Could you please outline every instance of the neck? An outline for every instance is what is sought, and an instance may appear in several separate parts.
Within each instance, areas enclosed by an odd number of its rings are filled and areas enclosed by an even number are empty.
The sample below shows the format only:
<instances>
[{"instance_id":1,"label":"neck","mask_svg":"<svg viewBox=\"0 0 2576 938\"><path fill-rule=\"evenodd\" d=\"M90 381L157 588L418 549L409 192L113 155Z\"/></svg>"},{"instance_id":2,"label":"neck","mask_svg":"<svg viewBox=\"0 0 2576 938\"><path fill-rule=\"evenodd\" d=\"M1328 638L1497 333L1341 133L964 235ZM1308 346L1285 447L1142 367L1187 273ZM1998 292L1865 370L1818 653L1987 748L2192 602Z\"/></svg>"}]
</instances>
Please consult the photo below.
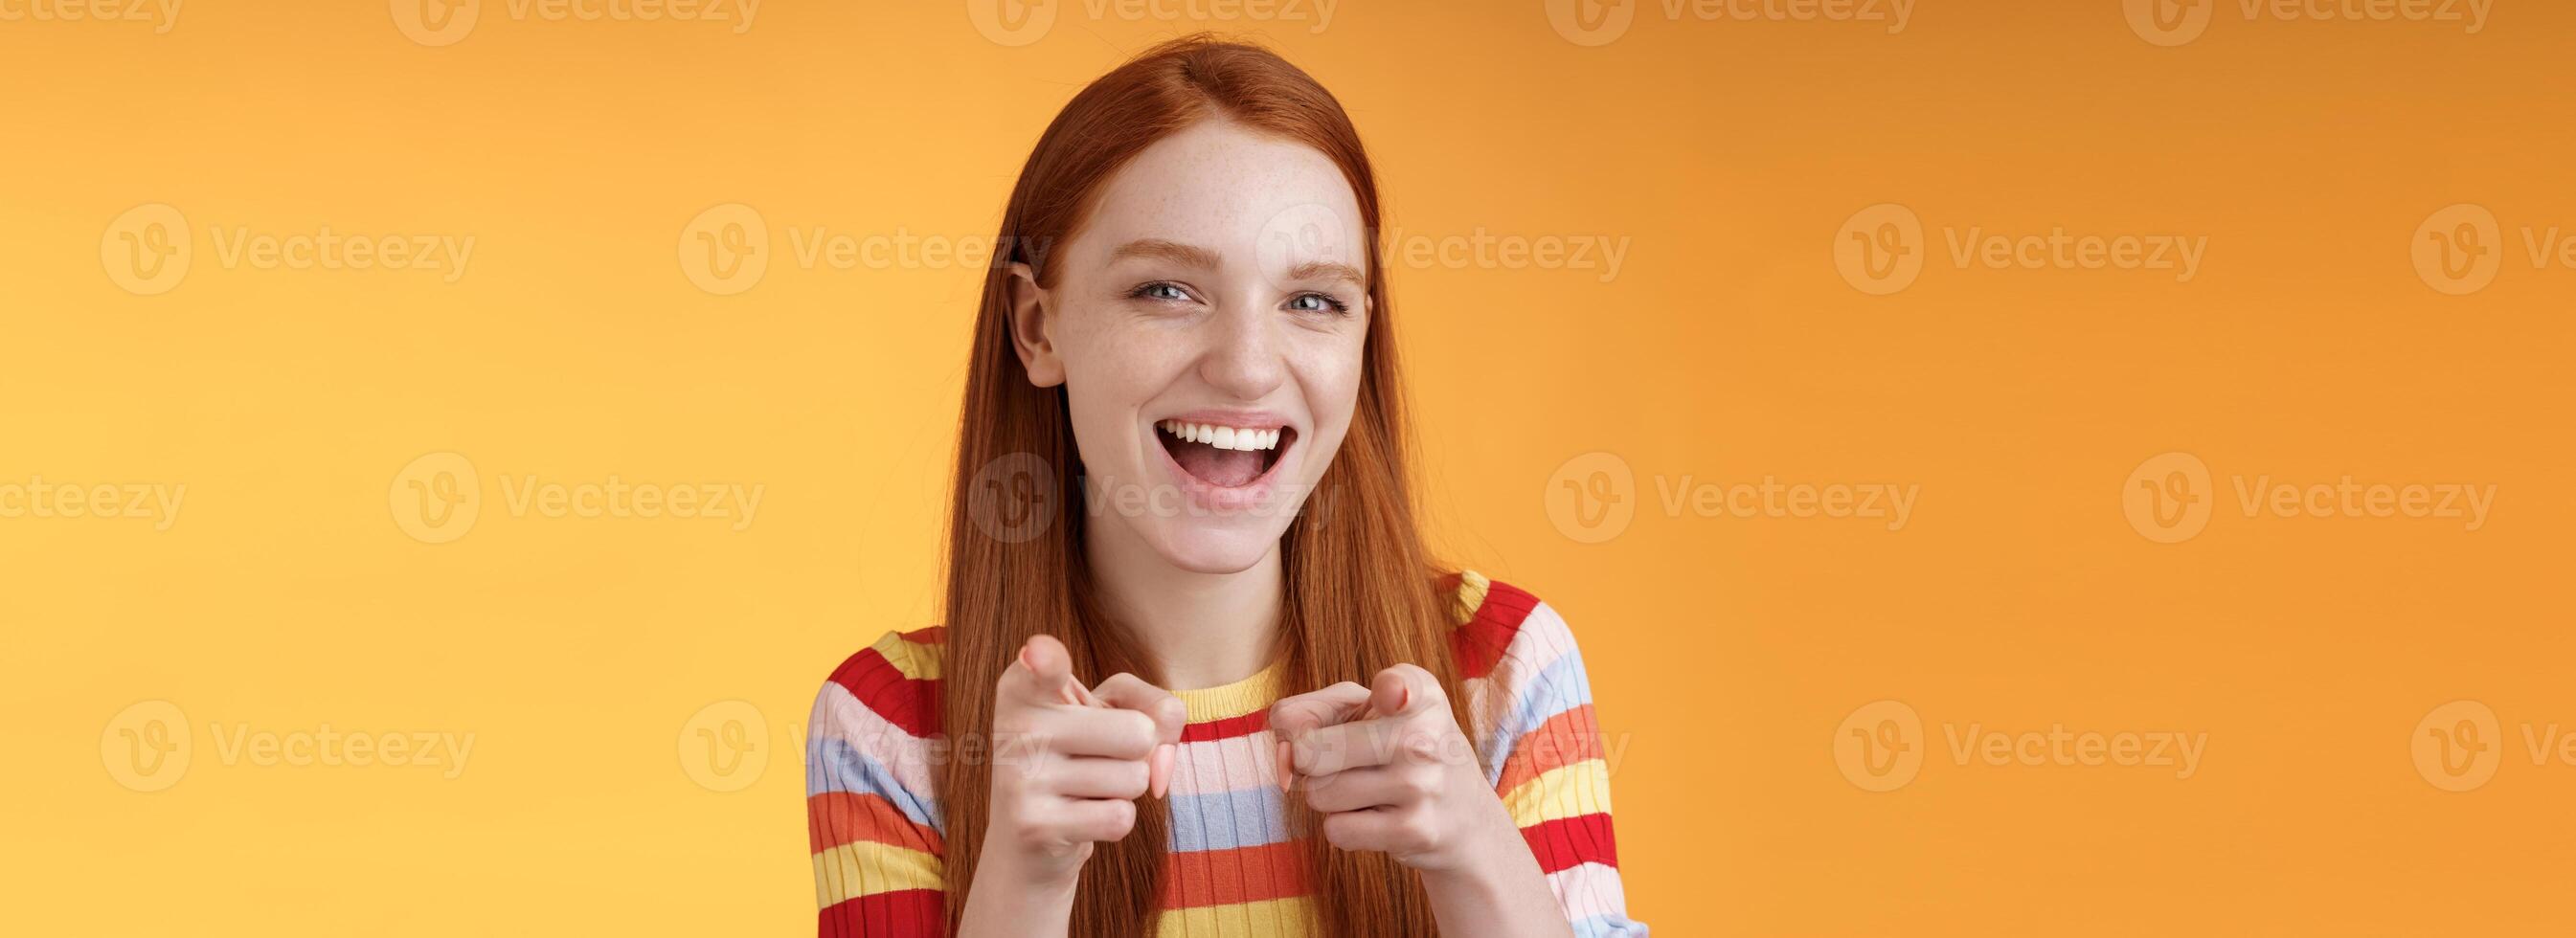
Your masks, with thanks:
<instances>
[{"instance_id":1,"label":"neck","mask_svg":"<svg viewBox=\"0 0 2576 938\"><path fill-rule=\"evenodd\" d=\"M1095 515L1087 527L1084 545L1090 571L1107 612L1127 628L1158 667L1164 687L1176 690L1215 687L1248 678L1270 663L1277 639L1284 586L1280 550L1275 542L1261 559L1244 570L1226 573L1202 573L1173 566L1117 517Z\"/></svg>"}]
</instances>

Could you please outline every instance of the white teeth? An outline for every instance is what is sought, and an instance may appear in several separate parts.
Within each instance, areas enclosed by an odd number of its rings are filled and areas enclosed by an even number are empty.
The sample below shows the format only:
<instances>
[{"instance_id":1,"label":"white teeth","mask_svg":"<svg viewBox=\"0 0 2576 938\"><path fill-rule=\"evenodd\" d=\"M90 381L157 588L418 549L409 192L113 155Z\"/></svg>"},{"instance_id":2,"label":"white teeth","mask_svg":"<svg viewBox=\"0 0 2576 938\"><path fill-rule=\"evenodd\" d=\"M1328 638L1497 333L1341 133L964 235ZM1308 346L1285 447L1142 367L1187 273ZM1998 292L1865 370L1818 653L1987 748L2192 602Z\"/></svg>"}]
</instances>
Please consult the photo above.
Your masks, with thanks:
<instances>
[{"instance_id":1,"label":"white teeth","mask_svg":"<svg viewBox=\"0 0 2576 938\"><path fill-rule=\"evenodd\" d=\"M1186 442L1204 443L1217 448L1247 451L1275 449L1283 439L1284 428L1255 429L1168 420L1156 425L1162 430Z\"/></svg>"}]
</instances>

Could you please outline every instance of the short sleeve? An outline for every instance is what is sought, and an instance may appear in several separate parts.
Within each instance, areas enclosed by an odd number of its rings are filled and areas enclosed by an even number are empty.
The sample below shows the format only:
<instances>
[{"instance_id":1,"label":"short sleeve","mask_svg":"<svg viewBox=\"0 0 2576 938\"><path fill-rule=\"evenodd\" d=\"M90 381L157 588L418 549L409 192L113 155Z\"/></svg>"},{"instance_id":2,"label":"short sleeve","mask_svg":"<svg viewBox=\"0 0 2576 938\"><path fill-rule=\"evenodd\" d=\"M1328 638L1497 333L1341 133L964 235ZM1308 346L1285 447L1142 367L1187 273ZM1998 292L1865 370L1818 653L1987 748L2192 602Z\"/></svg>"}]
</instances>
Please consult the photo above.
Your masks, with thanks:
<instances>
[{"instance_id":1,"label":"short sleeve","mask_svg":"<svg viewBox=\"0 0 2576 938\"><path fill-rule=\"evenodd\" d=\"M1582 657L1570 629L1556 610L1524 591L1468 573L1462 576L1460 609L1471 610L1453 635L1453 647L1465 682L1486 773L1525 839L1578 938L1644 938L1649 929L1628 917L1613 830L1608 765Z\"/></svg>"},{"instance_id":2,"label":"short sleeve","mask_svg":"<svg viewBox=\"0 0 2576 938\"><path fill-rule=\"evenodd\" d=\"M931 740L937 735L939 647L936 628L910 633L891 633L844 662L819 691L810 720L806 751L809 832L819 911L818 934L824 938L899 938L946 935L943 887L944 826L935 793Z\"/></svg>"}]
</instances>

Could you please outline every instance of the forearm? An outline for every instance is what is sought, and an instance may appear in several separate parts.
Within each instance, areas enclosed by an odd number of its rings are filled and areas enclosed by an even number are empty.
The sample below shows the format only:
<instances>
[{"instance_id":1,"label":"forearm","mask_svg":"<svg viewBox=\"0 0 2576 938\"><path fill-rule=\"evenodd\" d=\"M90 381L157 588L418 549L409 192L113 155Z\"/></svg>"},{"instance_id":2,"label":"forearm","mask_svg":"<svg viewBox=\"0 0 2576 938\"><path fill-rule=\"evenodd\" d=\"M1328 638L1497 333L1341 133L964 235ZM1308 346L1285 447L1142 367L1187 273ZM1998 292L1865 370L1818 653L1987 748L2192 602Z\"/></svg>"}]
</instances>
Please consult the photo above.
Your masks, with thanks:
<instances>
[{"instance_id":1,"label":"forearm","mask_svg":"<svg viewBox=\"0 0 2576 938\"><path fill-rule=\"evenodd\" d=\"M1507 938L1569 938L1573 931L1562 909L1558 905L1540 867L1519 832L1505 816L1488 827L1481 844L1460 867L1422 872L1425 890L1442 933Z\"/></svg>"},{"instance_id":2,"label":"forearm","mask_svg":"<svg viewBox=\"0 0 2576 938\"><path fill-rule=\"evenodd\" d=\"M1042 882L1024 873L1007 855L987 852L976 870L959 923L957 938L1060 938L1068 934L1078 877L1066 877L1055 883Z\"/></svg>"}]
</instances>

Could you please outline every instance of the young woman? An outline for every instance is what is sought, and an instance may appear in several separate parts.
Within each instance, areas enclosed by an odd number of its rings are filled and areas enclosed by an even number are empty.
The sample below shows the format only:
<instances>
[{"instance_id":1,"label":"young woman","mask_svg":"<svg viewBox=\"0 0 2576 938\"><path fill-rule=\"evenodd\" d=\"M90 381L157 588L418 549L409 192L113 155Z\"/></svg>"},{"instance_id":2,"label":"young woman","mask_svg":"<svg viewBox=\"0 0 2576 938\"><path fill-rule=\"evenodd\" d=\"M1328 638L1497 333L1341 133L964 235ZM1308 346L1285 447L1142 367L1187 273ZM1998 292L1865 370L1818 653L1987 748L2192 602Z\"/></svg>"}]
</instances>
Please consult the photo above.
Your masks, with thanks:
<instances>
[{"instance_id":1,"label":"young woman","mask_svg":"<svg viewBox=\"0 0 2576 938\"><path fill-rule=\"evenodd\" d=\"M811 720L808 805L823 935L1631 936L1613 847L1607 781L1582 664L1563 619L1527 593L1469 572L1442 573L1425 554L1408 501L1402 401L1378 231L1379 192L1356 133L1337 101L1306 74L1261 48L1191 37L1150 50L1076 94L1039 140L1011 195L976 326L960 435L943 626L888 635L843 663L823 688Z\"/></svg>"}]
</instances>

